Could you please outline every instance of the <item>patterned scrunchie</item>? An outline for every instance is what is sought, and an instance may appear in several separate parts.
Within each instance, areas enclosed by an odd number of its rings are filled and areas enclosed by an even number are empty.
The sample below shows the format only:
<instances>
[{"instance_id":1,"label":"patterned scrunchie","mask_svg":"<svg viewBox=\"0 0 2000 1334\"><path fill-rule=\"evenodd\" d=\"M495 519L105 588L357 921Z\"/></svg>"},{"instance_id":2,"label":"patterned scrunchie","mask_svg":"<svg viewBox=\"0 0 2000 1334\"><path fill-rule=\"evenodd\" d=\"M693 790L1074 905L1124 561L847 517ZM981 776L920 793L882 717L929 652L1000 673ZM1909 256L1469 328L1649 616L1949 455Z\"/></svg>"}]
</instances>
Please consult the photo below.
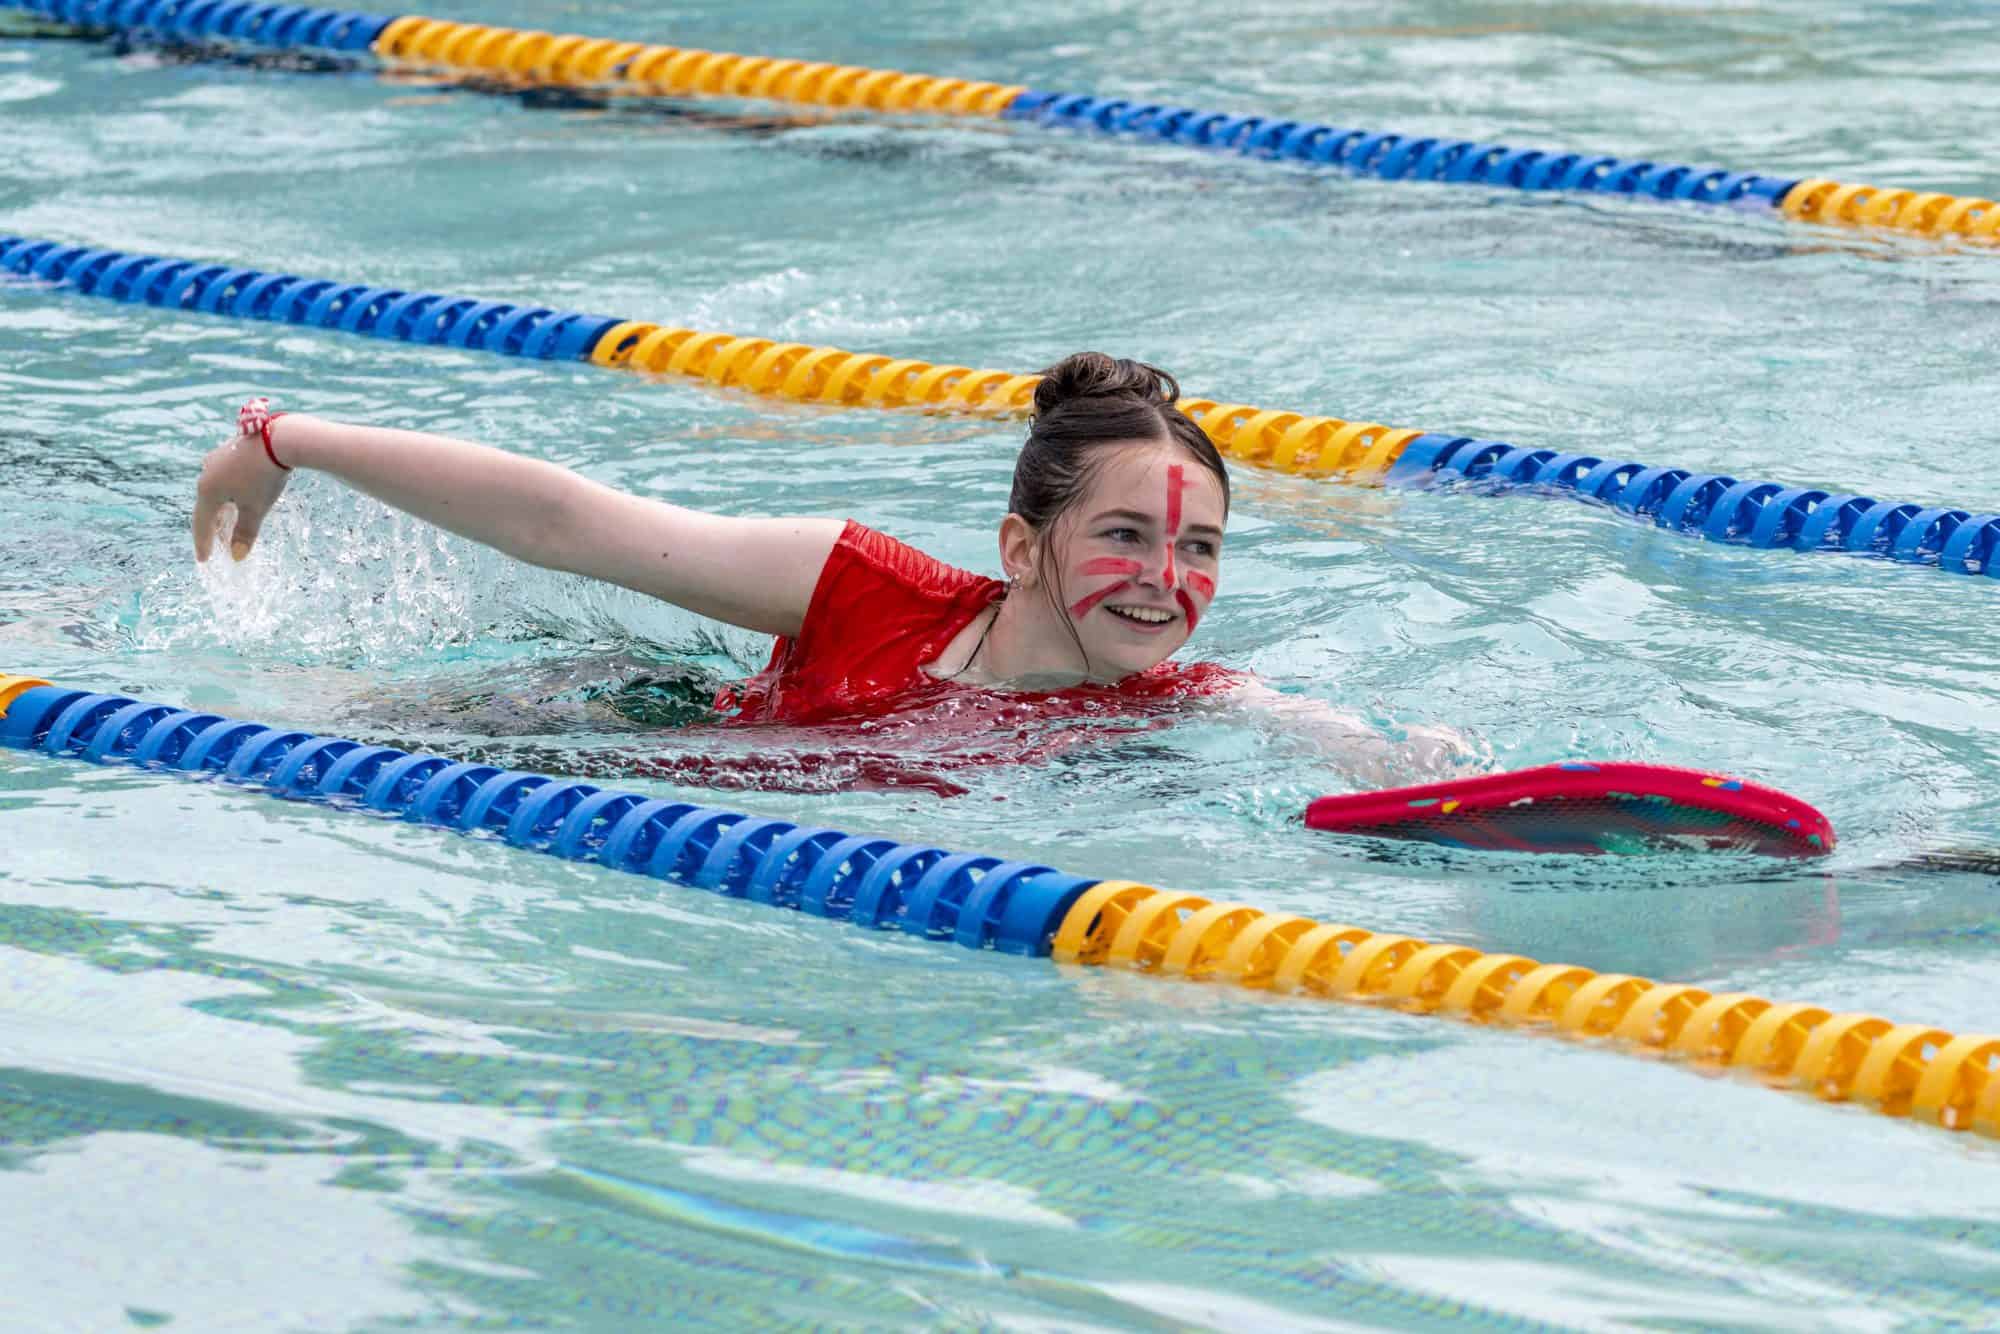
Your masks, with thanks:
<instances>
[{"instance_id":1,"label":"patterned scrunchie","mask_svg":"<svg viewBox=\"0 0 2000 1334\"><path fill-rule=\"evenodd\" d=\"M271 432L273 423L285 414L281 412L275 413L270 410L269 398L259 396L245 402L239 410L238 419L238 430L241 435L258 435L261 439L265 452L272 463L282 470L290 471L290 467L279 460L273 449Z\"/></svg>"}]
</instances>

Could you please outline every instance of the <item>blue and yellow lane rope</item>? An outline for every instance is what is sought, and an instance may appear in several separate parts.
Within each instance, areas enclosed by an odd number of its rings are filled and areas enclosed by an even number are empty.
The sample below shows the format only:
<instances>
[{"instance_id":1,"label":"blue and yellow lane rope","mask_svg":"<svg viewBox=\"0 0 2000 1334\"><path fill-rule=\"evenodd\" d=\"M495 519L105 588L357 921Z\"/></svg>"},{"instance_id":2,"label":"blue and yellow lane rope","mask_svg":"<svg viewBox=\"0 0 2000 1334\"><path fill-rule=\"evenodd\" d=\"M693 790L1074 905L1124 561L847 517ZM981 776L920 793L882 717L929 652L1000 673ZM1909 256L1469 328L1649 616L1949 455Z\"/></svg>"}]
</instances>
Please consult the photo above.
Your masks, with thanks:
<instances>
[{"instance_id":1,"label":"blue and yellow lane rope","mask_svg":"<svg viewBox=\"0 0 2000 1334\"><path fill-rule=\"evenodd\" d=\"M317 801L505 841L511 845L878 930L1075 965L1113 967L1171 978L1351 1001L1653 1053L1707 1068L1731 1068L1770 1084L1950 1129L2000 1137L2000 1037L1955 1034L1939 1027L1646 979L1284 914L1129 880L1080 878L1044 865L808 826L611 788L226 718L220 715L0 674L0 746L100 764L128 764L258 786L280 797Z\"/></svg>"},{"instance_id":2,"label":"blue and yellow lane rope","mask_svg":"<svg viewBox=\"0 0 2000 1334\"><path fill-rule=\"evenodd\" d=\"M829 406L1027 415L1038 377L556 309L94 248L0 234L0 271L124 303L316 327L406 342L700 378L720 388ZM1574 497L1676 532L1765 550L1835 551L2000 577L2000 513L1878 500L1873 497L1501 442L1191 396L1179 404L1236 464L1353 484L1409 486L1472 478L1486 489L1518 489Z\"/></svg>"},{"instance_id":3,"label":"blue and yellow lane rope","mask_svg":"<svg viewBox=\"0 0 2000 1334\"><path fill-rule=\"evenodd\" d=\"M1247 156L1338 168L1391 180L1414 180L1538 191L1572 191L1777 211L1795 220L1990 243L2000 241L2000 205L1989 199L1739 171L1695 164L1517 147L1489 141L1416 135L1029 88L1015 85L786 58L747 55L446 20L238 0L0 0L0 5L85 29L148 34L171 40L218 41L281 48L319 48L512 85L582 88L629 94L744 98L868 112L980 117L1230 151Z\"/></svg>"}]
</instances>

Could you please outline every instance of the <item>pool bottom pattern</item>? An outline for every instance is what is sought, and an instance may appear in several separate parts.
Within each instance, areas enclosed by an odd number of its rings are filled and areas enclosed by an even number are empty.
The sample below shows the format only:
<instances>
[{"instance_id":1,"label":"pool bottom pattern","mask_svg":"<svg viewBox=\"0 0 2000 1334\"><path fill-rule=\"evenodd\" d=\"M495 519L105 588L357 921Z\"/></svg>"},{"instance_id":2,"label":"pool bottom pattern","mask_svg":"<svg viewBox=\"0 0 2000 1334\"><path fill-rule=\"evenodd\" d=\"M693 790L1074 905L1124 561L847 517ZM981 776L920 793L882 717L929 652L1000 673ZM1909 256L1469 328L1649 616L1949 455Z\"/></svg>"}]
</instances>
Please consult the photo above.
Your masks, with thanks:
<instances>
[{"instance_id":1,"label":"pool bottom pattern","mask_svg":"<svg viewBox=\"0 0 2000 1334\"><path fill-rule=\"evenodd\" d=\"M1939 1028L1594 970L1284 914L1131 881L1082 878L1036 864L812 827L565 779L515 772L50 684L35 678L0 676L0 745L53 757L166 769L501 840L520 847L879 930L1070 964L1118 967L1159 976L1356 1001L1652 1051L1709 1066L1731 1066L1767 1082L1947 1128L2000 1137L2000 1037L1953 1034Z\"/></svg>"}]
</instances>

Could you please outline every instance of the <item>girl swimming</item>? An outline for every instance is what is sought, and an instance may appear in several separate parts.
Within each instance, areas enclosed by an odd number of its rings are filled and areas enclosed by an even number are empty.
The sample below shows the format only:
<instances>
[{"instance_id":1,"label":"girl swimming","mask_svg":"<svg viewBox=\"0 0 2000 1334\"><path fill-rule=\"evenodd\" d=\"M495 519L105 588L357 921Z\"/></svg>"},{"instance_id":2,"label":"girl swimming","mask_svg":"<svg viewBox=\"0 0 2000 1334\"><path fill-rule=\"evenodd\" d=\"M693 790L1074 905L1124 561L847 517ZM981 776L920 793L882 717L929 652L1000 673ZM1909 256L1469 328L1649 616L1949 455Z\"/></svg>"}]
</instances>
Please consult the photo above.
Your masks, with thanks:
<instances>
[{"instance_id":1,"label":"girl swimming","mask_svg":"<svg viewBox=\"0 0 2000 1334\"><path fill-rule=\"evenodd\" d=\"M225 507L235 507L232 556L244 559L295 468L318 469L402 511L536 565L607 581L778 639L766 669L716 701L737 722L812 724L891 712L965 687L1036 692L1040 706L1062 709L1236 694L1311 716L1315 731L1335 731L1351 767L1438 774L1472 757L1460 739L1439 729L1414 728L1401 742L1212 663L1173 663L1217 595L1230 497L1228 475L1214 444L1179 408L1175 378L1149 365L1085 351L1044 371L997 541L1004 581L957 569L856 522L814 518L751 518L714 515L619 492L556 465L437 435L343 424L246 404L236 437L211 452L203 467L192 521L197 560L208 560Z\"/></svg>"}]
</instances>

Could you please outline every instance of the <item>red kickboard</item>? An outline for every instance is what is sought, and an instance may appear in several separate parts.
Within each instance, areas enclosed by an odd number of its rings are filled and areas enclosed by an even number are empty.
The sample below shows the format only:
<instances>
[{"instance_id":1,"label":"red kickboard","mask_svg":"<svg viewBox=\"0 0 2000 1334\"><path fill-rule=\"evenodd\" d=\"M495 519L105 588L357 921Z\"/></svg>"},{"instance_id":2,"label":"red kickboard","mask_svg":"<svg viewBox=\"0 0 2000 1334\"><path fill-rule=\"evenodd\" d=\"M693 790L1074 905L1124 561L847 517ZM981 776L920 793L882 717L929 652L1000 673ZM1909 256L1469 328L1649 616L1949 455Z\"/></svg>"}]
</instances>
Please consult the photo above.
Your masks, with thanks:
<instances>
[{"instance_id":1,"label":"red kickboard","mask_svg":"<svg viewBox=\"0 0 2000 1334\"><path fill-rule=\"evenodd\" d=\"M1812 806L1779 790L1742 779L1701 771L1638 763L1569 762L1420 786L1322 797L1309 806L1305 823L1317 830L1416 840L1469 849L1578 854L1734 850L1777 856L1816 856L1831 852L1837 839L1829 820Z\"/></svg>"}]
</instances>

